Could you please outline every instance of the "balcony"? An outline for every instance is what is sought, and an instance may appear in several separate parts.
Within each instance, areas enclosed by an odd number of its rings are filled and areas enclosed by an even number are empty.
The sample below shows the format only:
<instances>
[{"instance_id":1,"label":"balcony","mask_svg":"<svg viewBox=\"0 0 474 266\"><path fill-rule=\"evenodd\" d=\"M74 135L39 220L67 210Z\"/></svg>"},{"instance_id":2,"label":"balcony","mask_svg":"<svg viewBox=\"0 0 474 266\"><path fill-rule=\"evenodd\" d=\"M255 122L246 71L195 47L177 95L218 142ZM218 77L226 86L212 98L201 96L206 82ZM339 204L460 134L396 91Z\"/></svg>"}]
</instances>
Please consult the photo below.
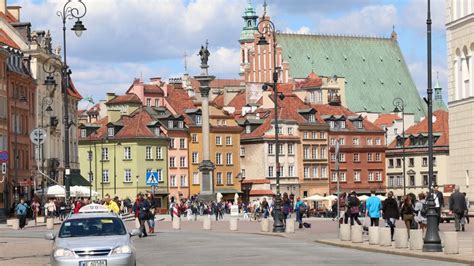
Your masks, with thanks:
<instances>
[{"instance_id":1,"label":"balcony","mask_svg":"<svg viewBox=\"0 0 474 266\"><path fill-rule=\"evenodd\" d=\"M331 105L337 106L341 105L341 99L339 95L333 94L335 95L328 95L328 104Z\"/></svg>"}]
</instances>

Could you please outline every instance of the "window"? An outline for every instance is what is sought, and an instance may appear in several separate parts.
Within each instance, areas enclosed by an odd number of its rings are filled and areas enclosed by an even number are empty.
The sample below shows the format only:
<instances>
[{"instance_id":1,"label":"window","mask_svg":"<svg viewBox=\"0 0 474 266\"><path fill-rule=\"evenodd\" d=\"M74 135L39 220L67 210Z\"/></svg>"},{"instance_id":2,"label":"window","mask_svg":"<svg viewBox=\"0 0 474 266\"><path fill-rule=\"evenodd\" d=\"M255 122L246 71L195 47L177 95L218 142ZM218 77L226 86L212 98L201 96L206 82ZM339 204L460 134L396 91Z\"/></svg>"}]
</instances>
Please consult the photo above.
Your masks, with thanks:
<instances>
[{"instance_id":1,"label":"window","mask_svg":"<svg viewBox=\"0 0 474 266\"><path fill-rule=\"evenodd\" d=\"M401 166L401 159L396 159L396 168L400 168Z\"/></svg>"},{"instance_id":2,"label":"window","mask_svg":"<svg viewBox=\"0 0 474 266\"><path fill-rule=\"evenodd\" d=\"M146 160L154 159L152 157L152 147L150 146L146 146Z\"/></svg>"},{"instance_id":3,"label":"window","mask_svg":"<svg viewBox=\"0 0 474 266\"><path fill-rule=\"evenodd\" d=\"M321 178L327 178L327 167L325 166L321 166L320 169L321 174Z\"/></svg>"},{"instance_id":4,"label":"window","mask_svg":"<svg viewBox=\"0 0 474 266\"><path fill-rule=\"evenodd\" d=\"M281 125L278 126L278 132L277 130L278 134L279 135L283 134L283 129Z\"/></svg>"},{"instance_id":5,"label":"window","mask_svg":"<svg viewBox=\"0 0 474 266\"><path fill-rule=\"evenodd\" d=\"M174 149L175 147L175 142L174 138L170 138L169 141L169 149Z\"/></svg>"},{"instance_id":6,"label":"window","mask_svg":"<svg viewBox=\"0 0 474 266\"><path fill-rule=\"evenodd\" d=\"M223 183L222 177L222 173L221 172L217 172L216 175L217 185L222 185Z\"/></svg>"},{"instance_id":7,"label":"window","mask_svg":"<svg viewBox=\"0 0 474 266\"><path fill-rule=\"evenodd\" d=\"M226 144L227 146L232 145L232 140L231 136L226 136Z\"/></svg>"},{"instance_id":8,"label":"window","mask_svg":"<svg viewBox=\"0 0 474 266\"><path fill-rule=\"evenodd\" d=\"M232 153L227 153L226 156L226 161L227 165L233 165L233 158Z\"/></svg>"},{"instance_id":9,"label":"window","mask_svg":"<svg viewBox=\"0 0 474 266\"><path fill-rule=\"evenodd\" d=\"M105 168L102 172L102 181L103 183L107 183L111 182L109 180L109 171L106 169Z\"/></svg>"},{"instance_id":10,"label":"window","mask_svg":"<svg viewBox=\"0 0 474 266\"><path fill-rule=\"evenodd\" d=\"M268 175L269 177L273 177L274 171L273 172L274 168L273 166L269 166L268 169Z\"/></svg>"},{"instance_id":11,"label":"window","mask_svg":"<svg viewBox=\"0 0 474 266\"><path fill-rule=\"evenodd\" d=\"M181 138L179 139L180 145L180 149L186 149L186 140L185 138Z\"/></svg>"},{"instance_id":12,"label":"window","mask_svg":"<svg viewBox=\"0 0 474 266\"><path fill-rule=\"evenodd\" d=\"M240 147L240 155L241 157L245 157L245 147Z\"/></svg>"},{"instance_id":13,"label":"window","mask_svg":"<svg viewBox=\"0 0 474 266\"><path fill-rule=\"evenodd\" d=\"M345 143L345 139L343 138L339 138L339 143L340 145L344 145Z\"/></svg>"},{"instance_id":14,"label":"window","mask_svg":"<svg viewBox=\"0 0 474 266\"><path fill-rule=\"evenodd\" d=\"M436 157L433 157L433 161L432 162L433 166L436 166Z\"/></svg>"},{"instance_id":15,"label":"window","mask_svg":"<svg viewBox=\"0 0 474 266\"><path fill-rule=\"evenodd\" d=\"M251 126L250 125L246 125L245 129L245 133L247 134L251 133Z\"/></svg>"},{"instance_id":16,"label":"window","mask_svg":"<svg viewBox=\"0 0 474 266\"><path fill-rule=\"evenodd\" d=\"M303 158L305 159L309 159L309 146L304 146L303 149Z\"/></svg>"},{"instance_id":17,"label":"window","mask_svg":"<svg viewBox=\"0 0 474 266\"><path fill-rule=\"evenodd\" d=\"M180 158L180 168L184 168L187 167L186 161L186 157L182 156Z\"/></svg>"},{"instance_id":18,"label":"window","mask_svg":"<svg viewBox=\"0 0 474 266\"><path fill-rule=\"evenodd\" d=\"M360 154L358 153L354 153L353 156L353 161L356 162L360 162Z\"/></svg>"},{"instance_id":19,"label":"window","mask_svg":"<svg viewBox=\"0 0 474 266\"><path fill-rule=\"evenodd\" d=\"M317 146L313 146L312 149L312 159L318 159L318 151Z\"/></svg>"},{"instance_id":20,"label":"window","mask_svg":"<svg viewBox=\"0 0 474 266\"><path fill-rule=\"evenodd\" d=\"M372 157L372 153L368 153L367 156L367 161L370 162L373 160Z\"/></svg>"},{"instance_id":21,"label":"window","mask_svg":"<svg viewBox=\"0 0 474 266\"><path fill-rule=\"evenodd\" d=\"M195 118L196 125L201 125L202 123L201 119L201 115L196 115Z\"/></svg>"},{"instance_id":22,"label":"window","mask_svg":"<svg viewBox=\"0 0 474 266\"><path fill-rule=\"evenodd\" d=\"M102 150L102 160L106 161L110 159L109 158L108 147L104 147L100 150Z\"/></svg>"},{"instance_id":23,"label":"window","mask_svg":"<svg viewBox=\"0 0 474 266\"><path fill-rule=\"evenodd\" d=\"M381 172L377 171L376 173L375 171L375 180L378 181L382 181L382 176Z\"/></svg>"},{"instance_id":24,"label":"window","mask_svg":"<svg viewBox=\"0 0 474 266\"><path fill-rule=\"evenodd\" d=\"M330 127L331 129L335 128L335 121L329 121Z\"/></svg>"},{"instance_id":25,"label":"window","mask_svg":"<svg viewBox=\"0 0 474 266\"><path fill-rule=\"evenodd\" d=\"M181 175L180 178L180 185L181 187L185 187L189 186L187 185L188 181L187 183L187 179L186 175Z\"/></svg>"},{"instance_id":26,"label":"window","mask_svg":"<svg viewBox=\"0 0 474 266\"><path fill-rule=\"evenodd\" d=\"M335 162L336 160L336 154L335 153L331 153L331 162Z\"/></svg>"},{"instance_id":27,"label":"window","mask_svg":"<svg viewBox=\"0 0 474 266\"><path fill-rule=\"evenodd\" d=\"M381 161L381 153L377 152L375 155L375 160L377 161Z\"/></svg>"},{"instance_id":28,"label":"window","mask_svg":"<svg viewBox=\"0 0 474 266\"><path fill-rule=\"evenodd\" d=\"M199 173L197 172L193 172L193 184L199 184Z\"/></svg>"},{"instance_id":29,"label":"window","mask_svg":"<svg viewBox=\"0 0 474 266\"><path fill-rule=\"evenodd\" d=\"M375 144L377 145L381 145L381 139L380 138L376 138L375 140Z\"/></svg>"},{"instance_id":30,"label":"window","mask_svg":"<svg viewBox=\"0 0 474 266\"><path fill-rule=\"evenodd\" d=\"M277 168L277 170L279 173L278 172L279 176L283 176L284 174L284 167L285 166L281 165L279 170L279 172Z\"/></svg>"},{"instance_id":31,"label":"window","mask_svg":"<svg viewBox=\"0 0 474 266\"><path fill-rule=\"evenodd\" d=\"M85 129L81 129L81 137L84 138L87 136L87 130Z\"/></svg>"},{"instance_id":32,"label":"window","mask_svg":"<svg viewBox=\"0 0 474 266\"><path fill-rule=\"evenodd\" d=\"M241 169L241 177L243 177L244 179L245 175L245 169Z\"/></svg>"},{"instance_id":33,"label":"window","mask_svg":"<svg viewBox=\"0 0 474 266\"><path fill-rule=\"evenodd\" d=\"M158 107L159 105L159 100L157 99L155 99L155 107Z\"/></svg>"},{"instance_id":34,"label":"window","mask_svg":"<svg viewBox=\"0 0 474 266\"><path fill-rule=\"evenodd\" d=\"M353 138L353 140L352 144L355 145L359 145L359 138Z\"/></svg>"},{"instance_id":35,"label":"window","mask_svg":"<svg viewBox=\"0 0 474 266\"><path fill-rule=\"evenodd\" d=\"M399 187L403 186L403 177L401 176L397 176L397 184L395 184Z\"/></svg>"},{"instance_id":36,"label":"window","mask_svg":"<svg viewBox=\"0 0 474 266\"><path fill-rule=\"evenodd\" d=\"M340 127L342 129L346 128L346 122L344 121L339 121Z\"/></svg>"},{"instance_id":37,"label":"window","mask_svg":"<svg viewBox=\"0 0 474 266\"><path fill-rule=\"evenodd\" d=\"M372 138L367 138L367 145L372 145L373 143Z\"/></svg>"},{"instance_id":38,"label":"window","mask_svg":"<svg viewBox=\"0 0 474 266\"><path fill-rule=\"evenodd\" d=\"M305 131L303 134L303 138L306 139L308 139L308 132Z\"/></svg>"},{"instance_id":39,"label":"window","mask_svg":"<svg viewBox=\"0 0 474 266\"><path fill-rule=\"evenodd\" d=\"M178 186L176 184L176 177L175 175L171 175L170 178L170 187L174 187Z\"/></svg>"},{"instance_id":40,"label":"window","mask_svg":"<svg viewBox=\"0 0 474 266\"><path fill-rule=\"evenodd\" d=\"M333 182L337 182L337 173L336 172L332 172L331 175L331 181Z\"/></svg>"},{"instance_id":41,"label":"window","mask_svg":"<svg viewBox=\"0 0 474 266\"><path fill-rule=\"evenodd\" d=\"M292 127L288 127L287 130L287 134L291 136L294 134L294 129Z\"/></svg>"},{"instance_id":42,"label":"window","mask_svg":"<svg viewBox=\"0 0 474 266\"><path fill-rule=\"evenodd\" d=\"M312 174L313 178L319 178L318 173L318 169L315 165L312 169L313 169L313 176Z\"/></svg>"},{"instance_id":43,"label":"window","mask_svg":"<svg viewBox=\"0 0 474 266\"><path fill-rule=\"evenodd\" d=\"M374 181L374 172L370 171L368 173L368 179L369 183L370 181Z\"/></svg>"},{"instance_id":44,"label":"window","mask_svg":"<svg viewBox=\"0 0 474 266\"><path fill-rule=\"evenodd\" d=\"M317 133L318 132L314 131L312 133L312 139L317 139Z\"/></svg>"},{"instance_id":45,"label":"window","mask_svg":"<svg viewBox=\"0 0 474 266\"><path fill-rule=\"evenodd\" d=\"M394 160L393 159L389 159L388 161L389 163L388 164L388 168L393 168L394 166Z\"/></svg>"},{"instance_id":46,"label":"window","mask_svg":"<svg viewBox=\"0 0 474 266\"><path fill-rule=\"evenodd\" d=\"M192 163L194 164L198 164L199 159L198 152L193 152L192 155Z\"/></svg>"},{"instance_id":47,"label":"window","mask_svg":"<svg viewBox=\"0 0 474 266\"><path fill-rule=\"evenodd\" d=\"M268 146L268 154L273 155L274 153L273 144L269 143Z\"/></svg>"},{"instance_id":48,"label":"window","mask_svg":"<svg viewBox=\"0 0 474 266\"><path fill-rule=\"evenodd\" d=\"M133 182L132 181L132 178L131 169L125 169L124 174L124 182L129 183Z\"/></svg>"},{"instance_id":49,"label":"window","mask_svg":"<svg viewBox=\"0 0 474 266\"><path fill-rule=\"evenodd\" d=\"M331 146L335 146L336 144L336 139L335 138L331 138L330 140L330 144Z\"/></svg>"},{"instance_id":50,"label":"window","mask_svg":"<svg viewBox=\"0 0 474 266\"><path fill-rule=\"evenodd\" d=\"M339 162L345 162L345 153L339 153Z\"/></svg>"},{"instance_id":51,"label":"window","mask_svg":"<svg viewBox=\"0 0 474 266\"><path fill-rule=\"evenodd\" d=\"M361 175L360 171L354 171L354 182L360 182L361 180Z\"/></svg>"},{"instance_id":52,"label":"window","mask_svg":"<svg viewBox=\"0 0 474 266\"><path fill-rule=\"evenodd\" d=\"M320 149L320 159L326 159L326 147L321 146Z\"/></svg>"},{"instance_id":53,"label":"window","mask_svg":"<svg viewBox=\"0 0 474 266\"><path fill-rule=\"evenodd\" d=\"M151 100L152 99L148 98L147 97L146 102L147 107L150 107L151 105Z\"/></svg>"},{"instance_id":54,"label":"window","mask_svg":"<svg viewBox=\"0 0 474 266\"><path fill-rule=\"evenodd\" d=\"M288 168L288 175L289 177L293 177L294 175L294 167L293 165L289 165Z\"/></svg>"},{"instance_id":55,"label":"window","mask_svg":"<svg viewBox=\"0 0 474 266\"><path fill-rule=\"evenodd\" d=\"M233 185L233 176L232 172L227 172L226 179L226 184L229 185Z\"/></svg>"},{"instance_id":56,"label":"window","mask_svg":"<svg viewBox=\"0 0 474 266\"><path fill-rule=\"evenodd\" d=\"M157 169L157 173L158 179L159 182L163 182L163 180L162 169Z\"/></svg>"},{"instance_id":57,"label":"window","mask_svg":"<svg viewBox=\"0 0 474 266\"><path fill-rule=\"evenodd\" d=\"M388 185L390 187L394 187L395 183L394 182L394 176L389 176L389 180Z\"/></svg>"},{"instance_id":58,"label":"window","mask_svg":"<svg viewBox=\"0 0 474 266\"><path fill-rule=\"evenodd\" d=\"M215 139L215 144L218 145L222 145L222 141L221 136L216 136Z\"/></svg>"},{"instance_id":59,"label":"window","mask_svg":"<svg viewBox=\"0 0 474 266\"><path fill-rule=\"evenodd\" d=\"M124 147L124 159L126 160L130 160L131 158L131 147Z\"/></svg>"},{"instance_id":60,"label":"window","mask_svg":"<svg viewBox=\"0 0 474 266\"><path fill-rule=\"evenodd\" d=\"M108 130L108 135L109 137L113 137L114 135L114 128L113 127L109 127Z\"/></svg>"},{"instance_id":61,"label":"window","mask_svg":"<svg viewBox=\"0 0 474 266\"><path fill-rule=\"evenodd\" d=\"M304 176L303 174L304 178L305 179L306 179L310 178L309 174L309 170L310 170L309 166L304 166Z\"/></svg>"},{"instance_id":62,"label":"window","mask_svg":"<svg viewBox=\"0 0 474 266\"><path fill-rule=\"evenodd\" d=\"M170 168L174 168L176 167L175 162L175 158L176 157L172 156L170 157L169 158L169 166Z\"/></svg>"},{"instance_id":63,"label":"window","mask_svg":"<svg viewBox=\"0 0 474 266\"><path fill-rule=\"evenodd\" d=\"M346 182L346 172L340 172L339 176L340 175L340 176L339 179L340 177L340 182Z\"/></svg>"},{"instance_id":64,"label":"window","mask_svg":"<svg viewBox=\"0 0 474 266\"><path fill-rule=\"evenodd\" d=\"M159 128L158 126L154 128L154 133L156 136L160 136L161 132L160 131L160 126Z\"/></svg>"},{"instance_id":65,"label":"window","mask_svg":"<svg viewBox=\"0 0 474 266\"><path fill-rule=\"evenodd\" d=\"M180 128L184 128L184 122L182 121L178 121L178 127Z\"/></svg>"},{"instance_id":66,"label":"window","mask_svg":"<svg viewBox=\"0 0 474 266\"><path fill-rule=\"evenodd\" d=\"M198 143L197 135L198 134L194 133L192 134L191 135L193 144L194 143Z\"/></svg>"},{"instance_id":67,"label":"window","mask_svg":"<svg viewBox=\"0 0 474 266\"><path fill-rule=\"evenodd\" d=\"M354 121L354 126L358 129L362 129L362 121Z\"/></svg>"},{"instance_id":68,"label":"window","mask_svg":"<svg viewBox=\"0 0 474 266\"><path fill-rule=\"evenodd\" d=\"M415 176L411 175L409 177L409 186L414 187L415 185Z\"/></svg>"},{"instance_id":69,"label":"window","mask_svg":"<svg viewBox=\"0 0 474 266\"><path fill-rule=\"evenodd\" d=\"M171 129L173 128L173 120L168 120L168 128Z\"/></svg>"},{"instance_id":70,"label":"window","mask_svg":"<svg viewBox=\"0 0 474 266\"><path fill-rule=\"evenodd\" d=\"M156 149L156 159L163 159L162 148L161 146L157 146Z\"/></svg>"},{"instance_id":71,"label":"window","mask_svg":"<svg viewBox=\"0 0 474 266\"><path fill-rule=\"evenodd\" d=\"M288 155L294 155L294 144L290 143L288 145Z\"/></svg>"},{"instance_id":72,"label":"window","mask_svg":"<svg viewBox=\"0 0 474 266\"><path fill-rule=\"evenodd\" d=\"M280 155L283 155L284 153L284 144L279 144L278 147L279 148L278 151Z\"/></svg>"},{"instance_id":73,"label":"window","mask_svg":"<svg viewBox=\"0 0 474 266\"><path fill-rule=\"evenodd\" d=\"M220 153L216 153L216 164L218 165L222 165L222 154Z\"/></svg>"},{"instance_id":74,"label":"window","mask_svg":"<svg viewBox=\"0 0 474 266\"><path fill-rule=\"evenodd\" d=\"M325 139L326 137L326 133L324 132L320 132L320 139Z\"/></svg>"},{"instance_id":75,"label":"window","mask_svg":"<svg viewBox=\"0 0 474 266\"><path fill-rule=\"evenodd\" d=\"M414 158L409 158L409 167L414 167Z\"/></svg>"},{"instance_id":76,"label":"window","mask_svg":"<svg viewBox=\"0 0 474 266\"><path fill-rule=\"evenodd\" d=\"M314 114L310 114L309 117L308 121L311 122L315 122L315 115Z\"/></svg>"},{"instance_id":77,"label":"window","mask_svg":"<svg viewBox=\"0 0 474 266\"><path fill-rule=\"evenodd\" d=\"M428 175L423 175L423 186L428 186L428 182L429 184L428 179Z\"/></svg>"},{"instance_id":78,"label":"window","mask_svg":"<svg viewBox=\"0 0 474 266\"><path fill-rule=\"evenodd\" d=\"M428 165L428 158L427 157L423 157L422 160L422 165L423 167L427 167Z\"/></svg>"}]
</instances>

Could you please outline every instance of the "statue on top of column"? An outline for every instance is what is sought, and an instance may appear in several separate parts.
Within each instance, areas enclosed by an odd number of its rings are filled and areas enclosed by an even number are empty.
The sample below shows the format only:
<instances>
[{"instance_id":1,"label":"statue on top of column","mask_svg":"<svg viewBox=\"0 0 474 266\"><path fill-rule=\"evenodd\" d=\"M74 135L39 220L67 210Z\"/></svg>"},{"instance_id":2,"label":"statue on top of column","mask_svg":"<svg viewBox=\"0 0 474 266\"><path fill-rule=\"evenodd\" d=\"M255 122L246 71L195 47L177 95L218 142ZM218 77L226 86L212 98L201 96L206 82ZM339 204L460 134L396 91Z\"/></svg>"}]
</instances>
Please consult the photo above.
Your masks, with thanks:
<instances>
[{"instance_id":1,"label":"statue on top of column","mask_svg":"<svg viewBox=\"0 0 474 266\"><path fill-rule=\"evenodd\" d=\"M200 56L201 62L201 68L207 68L208 66L208 61L210 54L209 50L208 49L208 42L206 39L206 47L202 46L201 47L201 48L198 55Z\"/></svg>"}]
</instances>

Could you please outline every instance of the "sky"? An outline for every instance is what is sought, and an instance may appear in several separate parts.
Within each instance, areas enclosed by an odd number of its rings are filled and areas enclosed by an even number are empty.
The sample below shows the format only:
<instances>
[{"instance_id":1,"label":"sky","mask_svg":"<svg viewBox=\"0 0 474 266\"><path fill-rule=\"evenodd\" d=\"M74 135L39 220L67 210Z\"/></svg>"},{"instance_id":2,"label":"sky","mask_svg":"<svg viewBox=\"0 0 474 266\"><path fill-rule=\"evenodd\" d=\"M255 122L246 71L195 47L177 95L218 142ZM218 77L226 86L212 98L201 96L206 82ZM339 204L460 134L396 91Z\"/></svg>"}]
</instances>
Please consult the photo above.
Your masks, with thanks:
<instances>
[{"instance_id":1,"label":"sky","mask_svg":"<svg viewBox=\"0 0 474 266\"><path fill-rule=\"evenodd\" d=\"M180 77L184 72L184 62L186 57L189 75L199 75L199 58L197 54L200 46L208 40L211 54L209 61L209 73L220 78L239 78L239 36L244 23L241 16L249 0L83 0L87 7L87 12L83 19L87 31L78 39L71 30L67 32L68 63L72 70L72 78L83 97L92 96L95 101L105 98L105 92L125 93L135 78L141 78L146 82L151 77L162 77L165 81L170 77ZM376 36L389 37L394 26L398 36L398 41L413 79L421 95L425 96L427 83L426 56L426 0L268 0L267 12L279 31L321 34ZM62 9L67 0L8 0L8 5L21 5L21 21L31 21L33 30L51 30L54 48L62 44L61 21L56 12ZM433 41L433 78L439 77L445 99L447 94L447 51L445 27L445 0L432 0ZM250 0L260 17L263 12L263 0ZM73 26L74 20L69 20L67 29ZM81 108L87 107L87 103L82 102Z\"/></svg>"}]
</instances>

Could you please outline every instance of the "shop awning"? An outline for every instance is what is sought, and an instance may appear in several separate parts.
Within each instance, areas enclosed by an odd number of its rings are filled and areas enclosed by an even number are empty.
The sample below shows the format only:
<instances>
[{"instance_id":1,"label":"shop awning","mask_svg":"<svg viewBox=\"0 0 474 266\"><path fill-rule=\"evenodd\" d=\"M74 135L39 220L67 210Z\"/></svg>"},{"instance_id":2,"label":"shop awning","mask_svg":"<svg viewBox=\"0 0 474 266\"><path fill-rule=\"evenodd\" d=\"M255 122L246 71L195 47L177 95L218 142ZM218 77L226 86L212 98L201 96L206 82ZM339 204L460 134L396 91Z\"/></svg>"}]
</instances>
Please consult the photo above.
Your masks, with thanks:
<instances>
[{"instance_id":1,"label":"shop awning","mask_svg":"<svg viewBox=\"0 0 474 266\"><path fill-rule=\"evenodd\" d=\"M229 189L217 189L216 192L218 192L222 194L228 194L243 193L242 191L235 189L231 188Z\"/></svg>"},{"instance_id":2,"label":"shop awning","mask_svg":"<svg viewBox=\"0 0 474 266\"><path fill-rule=\"evenodd\" d=\"M250 196L272 196L276 194L271 190L251 190L249 193Z\"/></svg>"},{"instance_id":3,"label":"shop awning","mask_svg":"<svg viewBox=\"0 0 474 266\"><path fill-rule=\"evenodd\" d=\"M80 170L78 169L71 169L70 180L70 186L91 186L90 182L80 174Z\"/></svg>"}]
</instances>

